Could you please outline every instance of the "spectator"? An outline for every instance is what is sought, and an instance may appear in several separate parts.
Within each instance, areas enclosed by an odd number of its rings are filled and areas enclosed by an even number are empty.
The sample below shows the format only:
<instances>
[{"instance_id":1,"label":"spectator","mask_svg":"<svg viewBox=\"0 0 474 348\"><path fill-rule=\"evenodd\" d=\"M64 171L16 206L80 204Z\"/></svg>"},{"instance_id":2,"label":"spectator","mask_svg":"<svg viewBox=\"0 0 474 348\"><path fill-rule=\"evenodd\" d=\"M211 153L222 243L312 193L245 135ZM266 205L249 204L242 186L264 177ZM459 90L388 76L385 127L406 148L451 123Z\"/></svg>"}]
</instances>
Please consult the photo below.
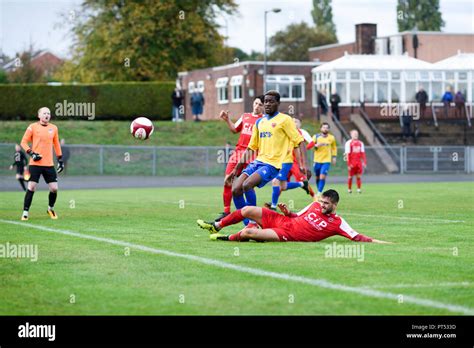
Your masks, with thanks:
<instances>
[{"instance_id":1,"label":"spectator","mask_svg":"<svg viewBox=\"0 0 474 348\"><path fill-rule=\"evenodd\" d=\"M191 95L191 105L194 121L198 122L201 121L200 116L202 115L203 111L203 107L205 102L203 94L199 91L195 89Z\"/></svg>"},{"instance_id":2,"label":"spectator","mask_svg":"<svg viewBox=\"0 0 474 348\"><path fill-rule=\"evenodd\" d=\"M334 116L340 121L339 106L340 101L341 103L341 99L340 97L337 93L337 91L336 91L331 95L330 100L331 106L331 110Z\"/></svg>"},{"instance_id":3,"label":"spectator","mask_svg":"<svg viewBox=\"0 0 474 348\"><path fill-rule=\"evenodd\" d=\"M325 90L322 90L317 92L317 99L319 108L319 112L318 117L320 114L325 115L326 115L328 111L328 105L326 99Z\"/></svg>"},{"instance_id":4,"label":"spectator","mask_svg":"<svg viewBox=\"0 0 474 348\"><path fill-rule=\"evenodd\" d=\"M62 153L62 160L64 164L64 169L62 173L65 175L68 167L68 161L70 157L70 151L69 147L65 145L65 140L64 138L60 140L60 141Z\"/></svg>"},{"instance_id":5,"label":"spectator","mask_svg":"<svg viewBox=\"0 0 474 348\"><path fill-rule=\"evenodd\" d=\"M412 134L411 128L412 116L409 111L409 108L405 107L402 114L402 125L403 123L402 136L404 141L407 141L408 139Z\"/></svg>"},{"instance_id":6,"label":"spectator","mask_svg":"<svg viewBox=\"0 0 474 348\"><path fill-rule=\"evenodd\" d=\"M180 116L181 110L183 103L183 93L180 88L177 85L171 96L172 100L172 121L174 122L178 122L182 121L181 117Z\"/></svg>"},{"instance_id":7,"label":"spectator","mask_svg":"<svg viewBox=\"0 0 474 348\"><path fill-rule=\"evenodd\" d=\"M448 87L441 100L443 102L444 106L444 112L445 118L448 118L448 115L450 104L453 100L453 96L451 92L450 87Z\"/></svg>"},{"instance_id":8,"label":"spectator","mask_svg":"<svg viewBox=\"0 0 474 348\"><path fill-rule=\"evenodd\" d=\"M461 91L458 91L455 96L454 98L455 108L455 116L461 118L466 117L465 112L465 98Z\"/></svg>"},{"instance_id":9,"label":"spectator","mask_svg":"<svg viewBox=\"0 0 474 348\"><path fill-rule=\"evenodd\" d=\"M420 118L424 118L424 116L426 108L426 104L428 101L428 96L426 92L423 87L424 86L420 86L419 90L416 94L415 98L417 102L419 105Z\"/></svg>"}]
</instances>

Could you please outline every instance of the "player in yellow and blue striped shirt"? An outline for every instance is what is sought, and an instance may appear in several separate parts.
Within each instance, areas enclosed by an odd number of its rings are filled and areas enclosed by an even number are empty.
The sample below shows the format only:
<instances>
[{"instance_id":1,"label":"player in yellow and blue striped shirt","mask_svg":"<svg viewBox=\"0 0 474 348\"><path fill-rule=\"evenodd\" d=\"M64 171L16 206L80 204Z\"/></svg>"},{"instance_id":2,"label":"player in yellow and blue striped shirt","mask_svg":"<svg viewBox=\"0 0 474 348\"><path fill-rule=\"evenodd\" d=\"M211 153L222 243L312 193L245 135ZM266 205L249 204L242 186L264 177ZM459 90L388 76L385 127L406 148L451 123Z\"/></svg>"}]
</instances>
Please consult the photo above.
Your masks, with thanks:
<instances>
[{"instance_id":1,"label":"player in yellow and blue striped shirt","mask_svg":"<svg viewBox=\"0 0 474 348\"><path fill-rule=\"evenodd\" d=\"M302 147L301 166L305 174L307 172L304 139L298 131L291 117L278 111L280 103L280 94L276 91L269 91L265 94L264 103L265 116L258 120L253 128L253 133L246 151L234 170L226 178L226 182L232 182L236 174L244 164L247 158L250 158L254 152L258 152L257 158L251 163L247 167L238 178L234 181L232 190L233 194L234 203L237 209L240 209L247 205L256 206L256 194L248 196L254 187L262 187L277 176L283 162L293 148ZM244 198L244 192L247 198L246 202ZM293 143L293 147L289 146Z\"/></svg>"},{"instance_id":2,"label":"player in yellow and blue striped shirt","mask_svg":"<svg viewBox=\"0 0 474 348\"><path fill-rule=\"evenodd\" d=\"M329 131L330 127L328 123L325 122L321 124L320 130L321 132L313 136L313 142L308 145L308 150L315 146L314 159L314 169L318 191L317 196L322 194L325 184L325 180L331 164L335 165L337 156L337 146L335 138Z\"/></svg>"}]
</instances>

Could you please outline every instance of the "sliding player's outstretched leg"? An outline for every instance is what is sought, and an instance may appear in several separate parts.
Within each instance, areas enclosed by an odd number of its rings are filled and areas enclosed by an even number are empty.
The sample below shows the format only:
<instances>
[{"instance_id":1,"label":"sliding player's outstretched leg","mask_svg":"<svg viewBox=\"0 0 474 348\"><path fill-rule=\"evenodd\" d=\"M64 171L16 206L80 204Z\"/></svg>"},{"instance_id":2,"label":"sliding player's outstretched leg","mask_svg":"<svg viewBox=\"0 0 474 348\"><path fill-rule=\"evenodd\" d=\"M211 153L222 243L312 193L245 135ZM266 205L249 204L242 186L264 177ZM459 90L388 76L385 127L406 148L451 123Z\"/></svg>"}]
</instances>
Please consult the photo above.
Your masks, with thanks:
<instances>
[{"instance_id":1,"label":"sliding player's outstretched leg","mask_svg":"<svg viewBox=\"0 0 474 348\"><path fill-rule=\"evenodd\" d=\"M254 221L261 226L262 220L262 208L253 206L247 206L243 208L235 211L225 217L221 220L217 222L213 221L211 222L207 222L201 219L197 220L198 226L209 231L211 235L218 233L222 228L242 222L245 219L249 219Z\"/></svg>"}]
</instances>

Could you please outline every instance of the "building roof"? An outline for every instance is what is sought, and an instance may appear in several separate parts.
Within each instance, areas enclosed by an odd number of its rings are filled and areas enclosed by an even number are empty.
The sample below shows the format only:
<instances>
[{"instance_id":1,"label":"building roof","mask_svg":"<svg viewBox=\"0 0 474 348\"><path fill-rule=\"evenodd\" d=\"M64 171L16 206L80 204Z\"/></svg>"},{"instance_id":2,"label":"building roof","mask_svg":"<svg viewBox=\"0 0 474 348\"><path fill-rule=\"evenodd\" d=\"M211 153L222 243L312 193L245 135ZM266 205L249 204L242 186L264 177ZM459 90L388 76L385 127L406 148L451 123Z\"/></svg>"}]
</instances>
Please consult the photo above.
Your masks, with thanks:
<instances>
[{"instance_id":1,"label":"building roof","mask_svg":"<svg viewBox=\"0 0 474 348\"><path fill-rule=\"evenodd\" d=\"M437 62L433 64L436 69L451 70L474 70L474 53L458 53L458 54Z\"/></svg>"},{"instance_id":2,"label":"building roof","mask_svg":"<svg viewBox=\"0 0 474 348\"><path fill-rule=\"evenodd\" d=\"M192 70L192 71L199 70L206 70L210 69L213 71L226 70L226 69L252 65L259 65L263 66L265 61L241 61L243 62L233 63L225 65L204 68ZM305 66L314 67L323 63L316 61L267 61L267 66ZM184 71L182 72L178 72L178 76L186 76L188 73L188 71Z\"/></svg>"},{"instance_id":3,"label":"building roof","mask_svg":"<svg viewBox=\"0 0 474 348\"><path fill-rule=\"evenodd\" d=\"M327 63L321 65L313 69L312 72L318 72L338 70L420 70L431 69L433 68L433 64L405 55L353 55L345 54L344 56Z\"/></svg>"}]
</instances>

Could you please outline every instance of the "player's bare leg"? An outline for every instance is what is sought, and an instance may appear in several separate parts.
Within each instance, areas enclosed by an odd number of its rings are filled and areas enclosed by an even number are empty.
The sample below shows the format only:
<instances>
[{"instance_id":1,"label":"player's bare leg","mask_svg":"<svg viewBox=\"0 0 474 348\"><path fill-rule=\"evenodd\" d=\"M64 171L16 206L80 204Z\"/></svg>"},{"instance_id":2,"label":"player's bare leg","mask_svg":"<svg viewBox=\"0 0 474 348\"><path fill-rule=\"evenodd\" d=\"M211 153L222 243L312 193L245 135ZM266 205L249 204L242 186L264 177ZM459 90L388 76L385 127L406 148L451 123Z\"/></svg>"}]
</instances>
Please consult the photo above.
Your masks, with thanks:
<instances>
[{"instance_id":1,"label":"player's bare leg","mask_svg":"<svg viewBox=\"0 0 474 348\"><path fill-rule=\"evenodd\" d=\"M360 195L361 191L361 184L362 184L361 180L361 176L360 174L356 174L356 181L357 187L357 191Z\"/></svg>"},{"instance_id":2,"label":"player's bare leg","mask_svg":"<svg viewBox=\"0 0 474 348\"><path fill-rule=\"evenodd\" d=\"M52 182L48 184L49 187L48 208L47 212L51 219L58 219L57 215L54 210L54 205L56 201L58 188L58 183L56 182Z\"/></svg>"},{"instance_id":3,"label":"player's bare leg","mask_svg":"<svg viewBox=\"0 0 474 348\"><path fill-rule=\"evenodd\" d=\"M34 193L36 189L37 183L33 181L30 180L28 183L28 188L25 194L24 203L24 210L22 214L21 220L25 221L28 220L29 216L29 209L31 205Z\"/></svg>"},{"instance_id":4,"label":"player's bare leg","mask_svg":"<svg viewBox=\"0 0 474 348\"><path fill-rule=\"evenodd\" d=\"M235 234L228 236L227 238L223 237L216 237L217 240L239 241L243 242L244 241L254 240L260 242L279 242L280 240L277 233L273 229L269 229L246 228L241 231Z\"/></svg>"}]
</instances>

